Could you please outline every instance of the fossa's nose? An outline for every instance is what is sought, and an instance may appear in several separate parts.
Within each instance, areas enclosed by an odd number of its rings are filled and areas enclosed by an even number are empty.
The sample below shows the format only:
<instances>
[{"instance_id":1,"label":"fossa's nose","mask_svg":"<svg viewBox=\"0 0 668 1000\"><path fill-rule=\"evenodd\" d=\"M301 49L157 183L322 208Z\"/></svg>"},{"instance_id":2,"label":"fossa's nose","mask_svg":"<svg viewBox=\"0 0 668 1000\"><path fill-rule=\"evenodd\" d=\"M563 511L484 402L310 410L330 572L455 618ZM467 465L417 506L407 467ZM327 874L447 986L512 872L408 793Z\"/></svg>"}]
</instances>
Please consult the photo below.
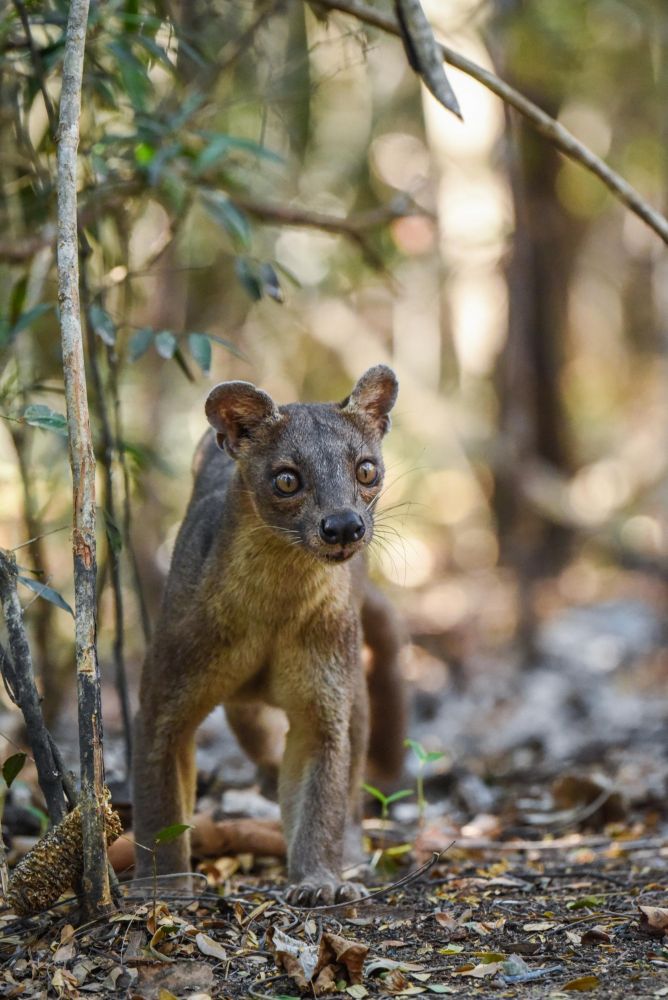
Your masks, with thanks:
<instances>
[{"instance_id":1,"label":"fossa's nose","mask_svg":"<svg viewBox=\"0 0 668 1000\"><path fill-rule=\"evenodd\" d=\"M321 538L327 543L332 545L339 544L346 544L360 540L365 535L365 525L360 515L352 509L344 509L326 516L321 520L319 529Z\"/></svg>"}]
</instances>

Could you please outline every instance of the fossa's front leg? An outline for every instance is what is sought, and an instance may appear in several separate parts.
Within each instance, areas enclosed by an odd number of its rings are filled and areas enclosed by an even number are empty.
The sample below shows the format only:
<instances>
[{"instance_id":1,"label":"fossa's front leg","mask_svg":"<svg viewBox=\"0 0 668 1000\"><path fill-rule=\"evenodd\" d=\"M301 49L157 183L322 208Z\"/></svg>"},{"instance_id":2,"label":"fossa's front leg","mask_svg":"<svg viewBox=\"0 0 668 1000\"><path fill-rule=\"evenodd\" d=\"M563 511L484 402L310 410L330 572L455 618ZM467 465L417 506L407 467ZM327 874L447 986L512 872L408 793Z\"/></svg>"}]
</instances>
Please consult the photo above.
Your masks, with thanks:
<instances>
[{"instance_id":1,"label":"fossa's front leg","mask_svg":"<svg viewBox=\"0 0 668 1000\"><path fill-rule=\"evenodd\" d=\"M279 793L284 830L288 846L288 876L293 884L287 896L292 903L309 906L357 898L364 893L363 886L343 881L342 870L346 830L350 821L351 776L359 774L359 766L351 766L351 723L353 714L353 695L357 686L348 672L329 665L316 672L321 679L320 685L302 684L301 693L293 694L292 704L286 709L290 725L279 781ZM359 751L365 742L363 734L355 734L355 752Z\"/></svg>"}]
</instances>

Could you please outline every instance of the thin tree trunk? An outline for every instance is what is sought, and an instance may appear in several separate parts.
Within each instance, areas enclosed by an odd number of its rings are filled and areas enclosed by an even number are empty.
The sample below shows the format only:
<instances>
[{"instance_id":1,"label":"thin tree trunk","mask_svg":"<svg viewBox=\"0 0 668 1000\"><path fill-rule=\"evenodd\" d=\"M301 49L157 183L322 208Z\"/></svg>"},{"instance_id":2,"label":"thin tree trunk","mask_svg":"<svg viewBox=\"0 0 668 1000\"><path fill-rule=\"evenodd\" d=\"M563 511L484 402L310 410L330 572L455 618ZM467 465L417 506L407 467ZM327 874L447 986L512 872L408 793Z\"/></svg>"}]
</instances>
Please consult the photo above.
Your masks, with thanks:
<instances>
[{"instance_id":1,"label":"thin tree trunk","mask_svg":"<svg viewBox=\"0 0 668 1000\"><path fill-rule=\"evenodd\" d=\"M75 631L81 775L81 800L84 856L83 903L85 914L95 916L112 908L106 858L106 843L102 804L104 796L104 775L100 684L96 645L95 463L90 430L80 313L77 218L77 155L83 67L89 0L71 0L67 27L58 134L58 244L57 251L59 304L70 457L73 479L73 540L75 607Z\"/></svg>"}]
</instances>

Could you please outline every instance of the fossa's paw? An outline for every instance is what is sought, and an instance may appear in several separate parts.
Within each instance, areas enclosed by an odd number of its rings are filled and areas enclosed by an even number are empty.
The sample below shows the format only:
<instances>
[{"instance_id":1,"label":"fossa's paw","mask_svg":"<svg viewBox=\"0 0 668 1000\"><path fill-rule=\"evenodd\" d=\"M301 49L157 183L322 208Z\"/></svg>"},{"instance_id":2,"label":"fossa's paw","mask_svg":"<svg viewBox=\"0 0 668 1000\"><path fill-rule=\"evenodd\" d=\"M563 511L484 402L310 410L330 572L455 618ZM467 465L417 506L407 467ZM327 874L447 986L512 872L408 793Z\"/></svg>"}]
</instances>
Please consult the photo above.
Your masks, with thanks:
<instances>
[{"instance_id":1,"label":"fossa's paw","mask_svg":"<svg viewBox=\"0 0 668 1000\"><path fill-rule=\"evenodd\" d=\"M342 882L332 879L315 881L305 880L289 888L286 894L286 900L290 905L308 908L338 903L353 902L367 895L367 889L363 884L354 882Z\"/></svg>"}]
</instances>

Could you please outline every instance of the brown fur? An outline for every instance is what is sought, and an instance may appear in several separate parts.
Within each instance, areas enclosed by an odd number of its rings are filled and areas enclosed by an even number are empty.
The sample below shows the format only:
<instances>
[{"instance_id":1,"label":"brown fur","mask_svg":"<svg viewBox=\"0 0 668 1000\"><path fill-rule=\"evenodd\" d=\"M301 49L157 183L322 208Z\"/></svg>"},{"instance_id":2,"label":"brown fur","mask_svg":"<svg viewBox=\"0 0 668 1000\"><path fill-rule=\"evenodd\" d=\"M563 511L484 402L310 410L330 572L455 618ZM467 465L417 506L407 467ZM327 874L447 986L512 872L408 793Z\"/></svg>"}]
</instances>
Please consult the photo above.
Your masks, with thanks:
<instances>
[{"instance_id":1,"label":"brown fur","mask_svg":"<svg viewBox=\"0 0 668 1000\"><path fill-rule=\"evenodd\" d=\"M279 776L279 793L293 899L308 903L356 896L360 888L340 881L344 854L359 844L359 794L368 743L368 695L360 658L362 634L372 649L371 691L383 700L385 716L375 709L377 726L371 741L378 768L384 755L392 770L399 764L403 719L398 663L399 637L388 606L366 579L362 551L373 535L373 510L384 480L380 445L396 395L396 379L390 370L379 365L364 375L344 403L276 406L269 396L245 382L222 383L208 395L207 413L223 455L210 434L196 452L193 495L176 544L159 621L144 667L135 733L134 786L135 829L137 848L137 872L151 874L151 847L160 828L190 819L195 799L194 737L198 725L217 703L222 703L243 748L267 771L278 766L276 708L284 712L289 724ZM189 866L189 841L185 836L157 849L159 872L185 872ZM326 536L323 527L328 517L352 518L364 537ZM286 468L301 484L293 496L280 493L277 477ZM359 479L360 461L371 462L379 477L369 486Z\"/></svg>"}]
</instances>

